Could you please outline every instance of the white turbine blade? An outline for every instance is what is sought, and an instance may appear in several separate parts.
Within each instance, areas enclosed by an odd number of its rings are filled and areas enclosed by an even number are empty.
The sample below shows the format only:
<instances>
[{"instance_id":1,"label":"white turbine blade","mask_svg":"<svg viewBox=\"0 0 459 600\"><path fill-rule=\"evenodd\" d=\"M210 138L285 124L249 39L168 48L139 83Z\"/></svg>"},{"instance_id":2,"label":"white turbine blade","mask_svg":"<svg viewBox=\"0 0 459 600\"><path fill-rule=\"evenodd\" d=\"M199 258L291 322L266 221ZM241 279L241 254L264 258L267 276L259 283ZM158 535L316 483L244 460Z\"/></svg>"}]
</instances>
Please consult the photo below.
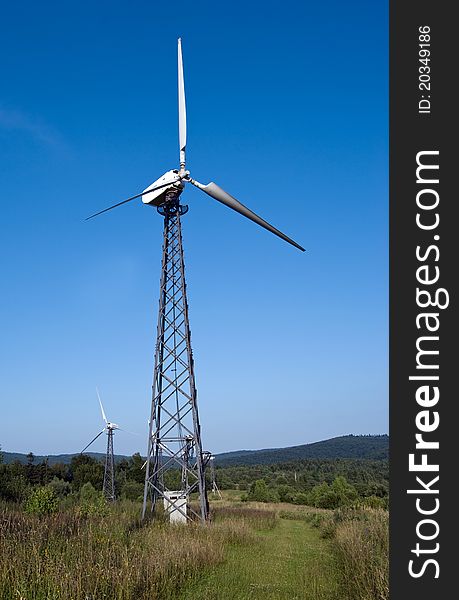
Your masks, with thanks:
<instances>
[{"instance_id":1,"label":"white turbine blade","mask_svg":"<svg viewBox=\"0 0 459 600\"><path fill-rule=\"evenodd\" d=\"M185 168L185 159L186 139L187 135L186 128L186 115L185 92L184 84L183 63L182 53L181 38L178 38L178 99L179 133L180 164L181 168Z\"/></svg>"},{"instance_id":2,"label":"white turbine blade","mask_svg":"<svg viewBox=\"0 0 459 600\"><path fill-rule=\"evenodd\" d=\"M107 425L108 423L104 410L101 400L99 392L97 387L96 386L96 390L100 406L103 419L104 420Z\"/></svg>"},{"instance_id":3,"label":"white turbine blade","mask_svg":"<svg viewBox=\"0 0 459 600\"><path fill-rule=\"evenodd\" d=\"M237 200L213 182L206 185L204 185L190 178L189 181L194 185L210 196L269 231L300 250L304 251L305 249L293 240L271 225Z\"/></svg>"},{"instance_id":4,"label":"white turbine blade","mask_svg":"<svg viewBox=\"0 0 459 600\"><path fill-rule=\"evenodd\" d=\"M141 434L134 432L130 431L123 428L117 426L117 429L121 431L125 432L131 435L139 436Z\"/></svg>"}]
</instances>

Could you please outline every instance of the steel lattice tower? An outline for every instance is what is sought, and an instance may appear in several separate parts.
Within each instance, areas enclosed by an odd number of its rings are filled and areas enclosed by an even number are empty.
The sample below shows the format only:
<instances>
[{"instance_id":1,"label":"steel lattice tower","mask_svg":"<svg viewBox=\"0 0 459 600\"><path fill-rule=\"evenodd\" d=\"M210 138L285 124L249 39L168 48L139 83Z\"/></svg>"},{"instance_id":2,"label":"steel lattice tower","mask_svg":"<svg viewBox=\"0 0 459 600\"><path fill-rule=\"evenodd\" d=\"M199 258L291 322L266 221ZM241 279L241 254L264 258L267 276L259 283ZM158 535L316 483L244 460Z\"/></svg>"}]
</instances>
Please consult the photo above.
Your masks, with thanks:
<instances>
[{"instance_id":1,"label":"steel lattice tower","mask_svg":"<svg viewBox=\"0 0 459 600\"><path fill-rule=\"evenodd\" d=\"M110 426L107 429L107 449L106 453L104 477L103 486L103 492L106 499L111 502L115 500L115 472L114 463L113 440L113 430Z\"/></svg>"},{"instance_id":2,"label":"steel lattice tower","mask_svg":"<svg viewBox=\"0 0 459 600\"><path fill-rule=\"evenodd\" d=\"M164 230L159 308L151 409L142 518L146 516L147 504L151 501L151 512L154 513L158 500L162 500L166 509L179 511L184 519L206 521L209 512L205 479L206 454L202 450L188 312L181 228L181 217L189 208L179 204L180 191L174 190L169 195L165 204L158 208L158 212L164 216ZM171 500L164 483L164 473L170 469L178 469L182 485L175 495L176 500ZM199 508L195 509L188 502L193 491L199 493Z\"/></svg>"}]
</instances>

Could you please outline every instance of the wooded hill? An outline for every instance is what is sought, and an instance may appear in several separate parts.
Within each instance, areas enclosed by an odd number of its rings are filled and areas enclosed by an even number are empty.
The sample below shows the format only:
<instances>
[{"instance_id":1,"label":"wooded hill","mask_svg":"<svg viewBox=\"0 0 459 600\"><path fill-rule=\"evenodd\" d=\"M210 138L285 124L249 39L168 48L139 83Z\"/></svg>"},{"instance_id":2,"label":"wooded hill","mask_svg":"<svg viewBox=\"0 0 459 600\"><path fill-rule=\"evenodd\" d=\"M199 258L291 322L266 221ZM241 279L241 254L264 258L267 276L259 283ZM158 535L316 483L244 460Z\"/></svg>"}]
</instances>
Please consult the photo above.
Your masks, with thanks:
<instances>
[{"instance_id":1,"label":"wooded hill","mask_svg":"<svg viewBox=\"0 0 459 600\"><path fill-rule=\"evenodd\" d=\"M223 466L275 464L308 459L326 459L345 458L354 459L387 460L389 453L389 435L347 435L313 443L283 448L264 449L252 451L245 450L218 454L216 458L216 464Z\"/></svg>"},{"instance_id":2,"label":"wooded hill","mask_svg":"<svg viewBox=\"0 0 459 600\"><path fill-rule=\"evenodd\" d=\"M313 443L283 448L276 448L256 450L243 450L217 454L215 461L218 466L259 465L281 463L309 459L328 459L343 458L354 459L387 460L389 453L389 435L347 435ZM44 456L35 454L34 462L39 463L47 459L48 465L63 464L70 464L71 460L77 453ZM3 462L7 464L17 461L23 464L28 462L27 454L10 452L2 452ZM104 460L106 454L89 452L87 455L98 460ZM130 456L116 455L116 462L128 459Z\"/></svg>"}]
</instances>

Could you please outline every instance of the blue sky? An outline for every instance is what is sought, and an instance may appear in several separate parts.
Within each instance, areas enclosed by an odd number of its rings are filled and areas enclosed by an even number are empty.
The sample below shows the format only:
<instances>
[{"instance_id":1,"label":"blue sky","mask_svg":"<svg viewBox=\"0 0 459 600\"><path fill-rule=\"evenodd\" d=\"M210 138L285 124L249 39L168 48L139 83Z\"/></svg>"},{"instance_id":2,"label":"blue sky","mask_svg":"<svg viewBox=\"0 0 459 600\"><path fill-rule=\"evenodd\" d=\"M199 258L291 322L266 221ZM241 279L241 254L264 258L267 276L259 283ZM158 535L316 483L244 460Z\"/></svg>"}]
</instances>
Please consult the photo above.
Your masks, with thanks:
<instances>
[{"instance_id":1,"label":"blue sky","mask_svg":"<svg viewBox=\"0 0 459 600\"><path fill-rule=\"evenodd\" d=\"M0 326L0 443L4 450L41 453L78 452L101 427L95 390L98 384L109 418L141 436L118 433L115 442L117 453L145 452L150 399L160 269L162 220L155 210L134 202L87 223L82 220L91 213L140 191L168 169L178 167L176 67L176 37L183 37L188 119L187 165L200 182L215 182L308 249L304 254L192 188L181 197L190 207L183 230L200 415L205 447L214 451L294 445L349 433L384 433L388 428L387 323L388 266L387 61L387 7L385 2L240 2L229 3L84 2L11 3L3 8L0 31L2 85L0 91L0 178L2 197ZM104 449L102 437L93 449Z\"/></svg>"}]
</instances>

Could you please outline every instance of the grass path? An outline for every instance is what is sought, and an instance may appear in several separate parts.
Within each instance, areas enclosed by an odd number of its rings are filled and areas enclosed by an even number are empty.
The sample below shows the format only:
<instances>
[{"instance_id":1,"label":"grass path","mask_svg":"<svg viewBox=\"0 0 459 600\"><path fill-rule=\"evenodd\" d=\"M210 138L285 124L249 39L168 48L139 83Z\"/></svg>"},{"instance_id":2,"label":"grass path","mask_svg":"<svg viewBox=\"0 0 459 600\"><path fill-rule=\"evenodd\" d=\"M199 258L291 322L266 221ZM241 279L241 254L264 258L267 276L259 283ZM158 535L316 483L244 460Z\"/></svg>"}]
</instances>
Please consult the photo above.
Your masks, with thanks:
<instances>
[{"instance_id":1,"label":"grass path","mask_svg":"<svg viewBox=\"0 0 459 600\"><path fill-rule=\"evenodd\" d=\"M198 579L190 583L183 592L182 598L189 600L337 600L336 574L332 555L327 542L319 537L319 532L304 521L281 519L274 529L257 533L257 543L246 546L233 546L228 549L225 562L209 570Z\"/></svg>"}]
</instances>

